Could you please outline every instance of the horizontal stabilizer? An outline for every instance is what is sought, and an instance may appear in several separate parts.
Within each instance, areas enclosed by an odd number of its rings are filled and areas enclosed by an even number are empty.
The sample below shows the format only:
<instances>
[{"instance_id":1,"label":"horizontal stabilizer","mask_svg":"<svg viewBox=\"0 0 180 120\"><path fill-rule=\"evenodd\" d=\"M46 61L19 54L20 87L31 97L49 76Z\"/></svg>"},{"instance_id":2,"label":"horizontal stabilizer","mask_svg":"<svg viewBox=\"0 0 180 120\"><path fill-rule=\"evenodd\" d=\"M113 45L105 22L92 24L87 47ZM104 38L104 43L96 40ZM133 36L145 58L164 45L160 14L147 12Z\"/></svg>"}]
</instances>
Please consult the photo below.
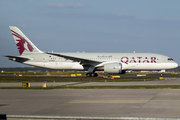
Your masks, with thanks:
<instances>
[{"instance_id":1,"label":"horizontal stabilizer","mask_svg":"<svg viewBox=\"0 0 180 120\"><path fill-rule=\"evenodd\" d=\"M10 60L16 61L17 59L24 60L22 61L32 60L32 58L23 57L19 56L14 56L4 55L4 57L9 57Z\"/></svg>"}]
</instances>

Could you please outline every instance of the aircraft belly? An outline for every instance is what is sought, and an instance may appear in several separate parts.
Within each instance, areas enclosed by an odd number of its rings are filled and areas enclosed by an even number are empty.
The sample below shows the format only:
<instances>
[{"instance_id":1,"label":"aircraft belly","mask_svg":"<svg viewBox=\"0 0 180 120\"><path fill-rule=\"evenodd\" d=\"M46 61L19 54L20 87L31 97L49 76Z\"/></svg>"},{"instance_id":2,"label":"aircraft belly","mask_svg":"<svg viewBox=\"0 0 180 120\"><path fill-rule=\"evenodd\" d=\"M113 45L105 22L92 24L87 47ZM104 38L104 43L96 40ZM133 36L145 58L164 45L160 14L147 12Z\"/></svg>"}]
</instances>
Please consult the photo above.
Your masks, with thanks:
<instances>
[{"instance_id":1,"label":"aircraft belly","mask_svg":"<svg viewBox=\"0 0 180 120\"><path fill-rule=\"evenodd\" d=\"M57 69L68 70L72 70L70 69L75 70L84 70L83 66L78 63L64 62L24 62L24 64L33 65L34 66L46 68L53 69Z\"/></svg>"},{"instance_id":2,"label":"aircraft belly","mask_svg":"<svg viewBox=\"0 0 180 120\"><path fill-rule=\"evenodd\" d=\"M134 64L129 64L129 69L132 70L158 70L167 69L167 64L169 63L132 63Z\"/></svg>"}]
</instances>

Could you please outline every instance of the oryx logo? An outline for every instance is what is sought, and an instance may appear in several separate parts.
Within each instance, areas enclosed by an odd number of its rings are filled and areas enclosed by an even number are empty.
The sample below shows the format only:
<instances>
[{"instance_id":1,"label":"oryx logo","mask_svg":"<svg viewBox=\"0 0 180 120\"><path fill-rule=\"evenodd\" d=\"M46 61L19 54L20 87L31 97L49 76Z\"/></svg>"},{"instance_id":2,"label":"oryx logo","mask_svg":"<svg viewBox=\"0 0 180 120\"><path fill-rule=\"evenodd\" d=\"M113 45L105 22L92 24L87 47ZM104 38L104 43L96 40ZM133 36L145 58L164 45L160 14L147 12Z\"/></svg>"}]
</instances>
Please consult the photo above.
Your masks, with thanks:
<instances>
[{"instance_id":1,"label":"oryx logo","mask_svg":"<svg viewBox=\"0 0 180 120\"><path fill-rule=\"evenodd\" d=\"M32 52L34 49L31 45L27 40L17 33L15 31L11 30L12 34L18 38L20 39L16 39L16 44L20 54L21 56L22 54L25 50Z\"/></svg>"}]
</instances>

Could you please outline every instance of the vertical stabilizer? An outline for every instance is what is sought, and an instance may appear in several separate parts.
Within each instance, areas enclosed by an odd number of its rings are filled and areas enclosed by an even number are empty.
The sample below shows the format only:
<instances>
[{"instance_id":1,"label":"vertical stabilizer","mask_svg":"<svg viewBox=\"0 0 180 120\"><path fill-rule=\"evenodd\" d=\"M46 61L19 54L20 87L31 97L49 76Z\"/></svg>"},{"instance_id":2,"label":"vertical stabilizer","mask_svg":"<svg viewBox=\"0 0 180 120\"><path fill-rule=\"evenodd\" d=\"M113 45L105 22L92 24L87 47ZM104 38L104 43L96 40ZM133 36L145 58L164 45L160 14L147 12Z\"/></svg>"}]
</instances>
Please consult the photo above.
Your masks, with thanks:
<instances>
[{"instance_id":1,"label":"vertical stabilizer","mask_svg":"<svg viewBox=\"0 0 180 120\"><path fill-rule=\"evenodd\" d=\"M16 44L19 51L20 55L27 53L41 53L43 52L39 50L26 36L22 33L20 29L14 26L9 26L11 31Z\"/></svg>"}]
</instances>

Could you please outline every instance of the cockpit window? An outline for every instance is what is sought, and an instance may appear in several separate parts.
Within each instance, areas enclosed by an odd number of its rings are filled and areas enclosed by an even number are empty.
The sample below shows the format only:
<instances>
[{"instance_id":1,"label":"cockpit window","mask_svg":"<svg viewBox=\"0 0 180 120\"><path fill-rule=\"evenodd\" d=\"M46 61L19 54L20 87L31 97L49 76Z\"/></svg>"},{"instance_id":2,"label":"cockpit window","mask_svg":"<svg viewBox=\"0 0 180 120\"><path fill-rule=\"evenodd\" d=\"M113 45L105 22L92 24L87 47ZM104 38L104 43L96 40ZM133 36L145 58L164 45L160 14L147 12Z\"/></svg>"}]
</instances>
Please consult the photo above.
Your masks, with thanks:
<instances>
[{"instance_id":1,"label":"cockpit window","mask_svg":"<svg viewBox=\"0 0 180 120\"><path fill-rule=\"evenodd\" d=\"M168 61L173 61L173 59L172 58L168 58Z\"/></svg>"}]
</instances>

